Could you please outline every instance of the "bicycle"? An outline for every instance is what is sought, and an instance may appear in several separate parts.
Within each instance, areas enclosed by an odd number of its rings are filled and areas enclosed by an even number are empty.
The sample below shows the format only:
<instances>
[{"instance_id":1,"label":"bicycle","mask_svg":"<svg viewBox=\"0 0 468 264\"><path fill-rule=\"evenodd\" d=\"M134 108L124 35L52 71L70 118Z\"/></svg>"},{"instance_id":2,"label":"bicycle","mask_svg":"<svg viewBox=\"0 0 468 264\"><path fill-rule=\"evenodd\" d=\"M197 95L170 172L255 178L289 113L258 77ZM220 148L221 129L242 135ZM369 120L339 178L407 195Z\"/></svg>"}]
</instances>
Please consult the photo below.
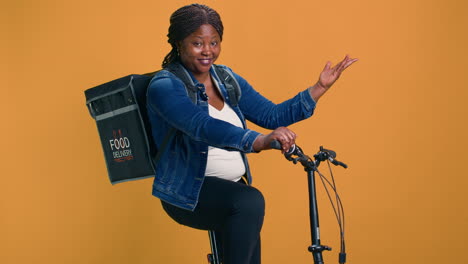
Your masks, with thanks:
<instances>
[{"instance_id":1,"label":"bicycle","mask_svg":"<svg viewBox=\"0 0 468 264\"><path fill-rule=\"evenodd\" d=\"M336 160L336 152L332 150L326 149L320 146L319 152L313 156L314 160L305 154L299 146L293 145L288 151L284 153L285 158L295 164L300 163L304 168L307 173L308 180L309 202L310 227L311 235L312 245L308 247L308 251L312 253L313 259L315 264L324 264L322 253L324 250L331 251L331 248L325 245L321 245L318 208L316 195L315 176L315 171L319 174L336 216L340 230L340 243L341 247L339 255L339 263L344 264L346 261L346 256L344 234L344 212L340 197L337 192L333 174L331 170L330 162L336 166L349 167L344 163ZM209 231L210 242L212 253L208 254L208 262L212 264L220 264L217 242L213 231ZM318 169L318 165L326 160L332 177L331 183ZM330 185L335 194L336 207L333 202L326 184ZM271 148L281 150L281 144L276 140L271 143Z\"/></svg>"}]
</instances>

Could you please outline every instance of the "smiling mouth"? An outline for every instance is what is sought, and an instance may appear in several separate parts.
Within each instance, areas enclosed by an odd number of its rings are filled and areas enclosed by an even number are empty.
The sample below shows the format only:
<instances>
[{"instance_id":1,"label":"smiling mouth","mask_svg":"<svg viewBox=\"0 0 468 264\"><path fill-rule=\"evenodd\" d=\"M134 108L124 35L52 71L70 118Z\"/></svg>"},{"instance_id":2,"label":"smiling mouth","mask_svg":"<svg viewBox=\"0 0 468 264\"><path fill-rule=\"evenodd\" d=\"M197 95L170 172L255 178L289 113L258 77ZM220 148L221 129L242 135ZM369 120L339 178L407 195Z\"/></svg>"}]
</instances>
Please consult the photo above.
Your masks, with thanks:
<instances>
[{"instance_id":1,"label":"smiling mouth","mask_svg":"<svg viewBox=\"0 0 468 264\"><path fill-rule=\"evenodd\" d=\"M203 65L207 65L211 64L213 60L211 59L199 59L198 61Z\"/></svg>"}]
</instances>

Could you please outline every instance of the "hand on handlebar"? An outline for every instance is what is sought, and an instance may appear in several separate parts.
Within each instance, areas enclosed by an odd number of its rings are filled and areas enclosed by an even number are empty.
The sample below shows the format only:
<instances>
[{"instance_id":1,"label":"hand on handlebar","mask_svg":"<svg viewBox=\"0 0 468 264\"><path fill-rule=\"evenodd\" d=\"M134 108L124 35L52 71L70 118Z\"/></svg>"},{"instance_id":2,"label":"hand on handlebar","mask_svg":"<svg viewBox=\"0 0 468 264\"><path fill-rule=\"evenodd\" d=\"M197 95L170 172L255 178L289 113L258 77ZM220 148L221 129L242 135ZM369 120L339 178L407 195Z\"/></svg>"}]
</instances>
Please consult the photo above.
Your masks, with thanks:
<instances>
[{"instance_id":1,"label":"hand on handlebar","mask_svg":"<svg viewBox=\"0 0 468 264\"><path fill-rule=\"evenodd\" d=\"M260 135L254 142L253 147L255 151L267 150L272 148L271 143L276 140L280 143L281 147L282 153L284 153L290 149L295 143L296 135L293 131L285 127L279 127L271 132L270 134L264 135Z\"/></svg>"}]
</instances>

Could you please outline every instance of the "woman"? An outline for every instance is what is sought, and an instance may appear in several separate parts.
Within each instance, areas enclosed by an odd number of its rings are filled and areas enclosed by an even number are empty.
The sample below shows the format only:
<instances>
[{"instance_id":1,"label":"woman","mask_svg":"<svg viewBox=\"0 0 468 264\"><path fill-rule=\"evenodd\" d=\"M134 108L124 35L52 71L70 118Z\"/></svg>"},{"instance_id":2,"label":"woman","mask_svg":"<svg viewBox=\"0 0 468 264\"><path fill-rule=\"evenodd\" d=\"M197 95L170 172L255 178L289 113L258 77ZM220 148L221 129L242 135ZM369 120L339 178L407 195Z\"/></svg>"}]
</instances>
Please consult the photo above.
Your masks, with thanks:
<instances>
[{"instance_id":1,"label":"woman","mask_svg":"<svg viewBox=\"0 0 468 264\"><path fill-rule=\"evenodd\" d=\"M168 39L173 49L165 58L162 65L165 68L175 64L180 64L188 71L193 81L202 88L205 94L198 94L196 104L190 99L182 81L172 74L157 74L150 83L148 91L148 108L155 144L161 146L162 140L168 131L175 128L178 132L169 142L157 166L152 194L161 199L163 207L170 217L181 224L200 229L215 230L221 239L223 263L260 263L260 231L262 226L265 206L262 194L250 184L252 180L245 154L270 149L270 143L277 139L282 145L283 151L287 150L294 144L296 136L287 126L311 116L318 100L338 78L343 70L357 60L347 57L333 68L328 62L317 83L313 86L301 92L293 98L277 105L272 103L258 93L239 75L232 73L240 86L241 94L238 105L231 105L226 89L214 72L213 65L220 53L224 27L218 13L206 5L192 4L179 9L171 15ZM274 130L269 134L264 135L246 128L246 119L263 127Z\"/></svg>"}]
</instances>

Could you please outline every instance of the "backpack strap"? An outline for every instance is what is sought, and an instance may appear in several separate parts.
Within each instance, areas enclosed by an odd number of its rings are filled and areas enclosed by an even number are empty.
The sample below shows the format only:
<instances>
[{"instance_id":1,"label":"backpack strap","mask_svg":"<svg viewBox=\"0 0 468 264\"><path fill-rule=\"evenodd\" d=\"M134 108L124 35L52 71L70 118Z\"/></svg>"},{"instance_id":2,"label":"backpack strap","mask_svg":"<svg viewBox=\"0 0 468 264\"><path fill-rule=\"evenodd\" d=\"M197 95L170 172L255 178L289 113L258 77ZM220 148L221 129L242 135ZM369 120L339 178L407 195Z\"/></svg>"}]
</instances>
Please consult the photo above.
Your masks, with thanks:
<instances>
[{"instance_id":1,"label":"backpack strap","mask_svg":"<svg viewBox=\"0 0 468 264\"><path fill-rule=\"evenodd\" d=\"M227 91L231 105L233 106L237 106L241 95L240 85L239 84L235 78L232 72L219 65L214 65L215 72L218 76L221 81L224 85Z\"/></svg>"},{"instance_id":2,"label":"backpack strap","mask_svg":"<svg viewBox=\"0 0 468 264\"><path fill-rule=\"evenodd\" d=\"M174 136L176 132L176 128L170 128L163 139L162 143L159 149L154 154L154 150L151 154L151 156L153 163L153 164L154 170L166 149L168 144L170 141ZM153 78L157 73L161 71L162 70L158 70L153 72L142 74L142 75Z\"/></svg>"},{"instance_id":3,"label":"backpack strap","mask_svg":"<svg viewBox=\"0 0 468 264\"><path fill-rule=\"evenodd\" d=\"M186 89L188 95L194 104L197 102L196 93L199 89L194 83L186 69L179 63L171 63L163 69L148 73L143 74L143 75L151 77L155 76L157 73L163 70L166 70L172 73L177 77L183 82Z\"/></svg>"},{"instance_id":4,"label":"backpack strap","mask_svg":"<svg viewBox=\"0 0 468 264\"><path fill-rule=\"evenodd\" d=\"M215 73L224 85L226 88L229 98L229 100L232 106L237 106L241 95L240 85L239 84L231 71L219 65L213 65L214 67ZM195 85L189 73L180 63L175 62L168 65L165 69L172 73L181 80L184 84L186 88L188 95L191 99L194 104L196 104L197 96L197 92L201 92L202 86L198 87ZM207 96L203 92L202 96Z\"/></svg>"},{"instance_id":5,"label":"backpack strap","mask_svg":"<svg viewBox=\"0 0 468 264\"><path fill-rule=\"evenodd\" d=\"M152 156L154 167L156 167L163 154L166 150L168 144L175 135L177 131L175 131L177 130L173 127L172 126L166 134L159 149L158 148L157 154Z\"/></svg>"},{"instance_id":6,"label":"backpack strap","mask_svg":"<svg viewBox=\"0 0 468 264\"><path fill-rule=\"evenodd\" d=\"M198 103L197 102L197 91L201 89L201 87L197 87L194 83L190 75L187 71L180 63L175 62L168 65L163 69L172 73L181 80L184 84L188 95L194 104Z\"/></svg>"},{"instance_id":7,"label":"backpack strap","mask_svg":"<svg viewBox=\"0 0 468 264\"><path fill-rule=\"evenodd\" d=\"M184 67L178 63L172 63L162 70L166 70L172 73L182 81L186 89L188 96L195 105L197 102L197 92L199 88L196 87L190 75ZM161 145L157 152L157 154L153 156L153 163L156 167L163 154L165 152L168 144L170 142L177 132L177 130L173 127L169 129L169 130L164 137ZM152 77L157 74L160 70L153 72L144 74L144 75Z\"/></svg>"}]
</instances>

